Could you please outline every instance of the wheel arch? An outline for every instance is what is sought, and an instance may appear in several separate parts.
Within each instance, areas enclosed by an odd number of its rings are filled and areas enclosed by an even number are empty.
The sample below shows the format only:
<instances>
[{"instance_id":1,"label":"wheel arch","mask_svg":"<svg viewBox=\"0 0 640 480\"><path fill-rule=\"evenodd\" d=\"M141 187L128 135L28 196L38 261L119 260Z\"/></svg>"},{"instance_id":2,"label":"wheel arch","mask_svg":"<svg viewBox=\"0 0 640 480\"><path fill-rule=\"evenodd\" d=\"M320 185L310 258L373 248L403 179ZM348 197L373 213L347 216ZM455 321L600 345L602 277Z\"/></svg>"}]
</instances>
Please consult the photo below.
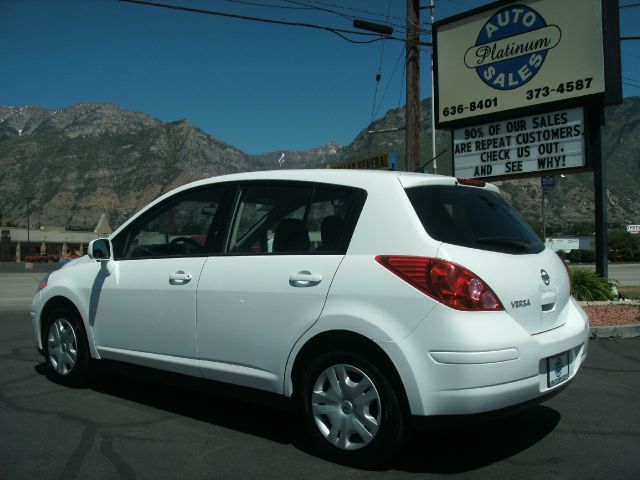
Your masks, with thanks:
<instances>
[{"instance_id":1,"label":"wheel arch","mask_svg":"<svg viewBox=\"0 0 640 480\"><path fill-rule=\"evenodd\" d=\"M305 367L316 357L320 354L335 351L340 351L360 354L377 365L384 373L388 375L391 382L400 394L400 400L406 413L411 411L406 391L400 375L394 364L388 355L376 342L361 334L346 330L330 330L318 334L307 340L297 353L291 371L291 381L292 387L291 396L295 402L298 398Z\"/></svg>"},{"instance_id":2,"label":"wheel arch","mask_svg":"<svg viewBox=\"0 0 640 480\"><path fill-rule=\"evenodd\" d=\"M57 309L67 309L74 313L80 320L84 329L88 342L89 338L89 333L87 330L83 317L74 302L68 298L63 296L55 296L50 298L43 307L40 314L40 340L41 348L44 348L46 340L47 332L43 331L45 330L46 319ZM92 352L91 345L89 345L89 351Z\"/></svg>"}]
</instances>

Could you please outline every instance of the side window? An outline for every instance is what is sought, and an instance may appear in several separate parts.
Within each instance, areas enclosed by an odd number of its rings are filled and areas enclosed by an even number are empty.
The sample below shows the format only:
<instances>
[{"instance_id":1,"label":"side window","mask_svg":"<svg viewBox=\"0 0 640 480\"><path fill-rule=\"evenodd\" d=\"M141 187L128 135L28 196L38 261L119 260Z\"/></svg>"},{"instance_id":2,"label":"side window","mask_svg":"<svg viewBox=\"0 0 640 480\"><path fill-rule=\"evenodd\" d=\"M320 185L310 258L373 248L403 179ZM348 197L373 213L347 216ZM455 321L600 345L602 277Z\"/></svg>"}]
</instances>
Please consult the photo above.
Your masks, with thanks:
<instances>
[{"instance_id":1,"label":"side window","mask_svg":"<svg viewBox=\"0 0 640 480\"><path fill-rule=\"evenodd\" d=\"M247 186L241 189L240 197L230 235L229 252L236 253L260 254L275 252L297 252L309 250L309 237L304 225L304 217L312 192L312 187L305 187L278 185L270 186Z\"/></svg>"},{"instance_id":2,"label":"side window","mask_svg":"<svg viewBox=\"0 0 640 480\"><path fill-rule=\"evenodd\" d=\"M319 253L344 253L347 247L366 196L364 192L358 189L349 189L341 187L273 185L269 186L249 186L242 188L230 235L229 252L247 254Z\"/></svg>"},{"instance_id":3,"label":"side window","mask_svg":"<svg viewBox=\"0 0 640 480\"><path fill-rule=\"evenodd\" d=\"M345 252L352 233L361 207L358 197L358 191L343 189L336 189L324 187L317 187L310 208L307 222L313 250L319 252Z\"/></svg>"},{"instance_id":4,"label":"side window","mask_svg":"<svg viewBox=\"0 0 640 480\"><path fill-rule=\"evenodd\" d=\"M200 256L219 251L223 235L221 217L223 202L226 191L223 187L201 189L174 197L160 205L133 224L130 229L118 235L122 239L114 239L114 249L118 259L133 259L151 257L182 256Z\"/></svg>"}]
</instances>

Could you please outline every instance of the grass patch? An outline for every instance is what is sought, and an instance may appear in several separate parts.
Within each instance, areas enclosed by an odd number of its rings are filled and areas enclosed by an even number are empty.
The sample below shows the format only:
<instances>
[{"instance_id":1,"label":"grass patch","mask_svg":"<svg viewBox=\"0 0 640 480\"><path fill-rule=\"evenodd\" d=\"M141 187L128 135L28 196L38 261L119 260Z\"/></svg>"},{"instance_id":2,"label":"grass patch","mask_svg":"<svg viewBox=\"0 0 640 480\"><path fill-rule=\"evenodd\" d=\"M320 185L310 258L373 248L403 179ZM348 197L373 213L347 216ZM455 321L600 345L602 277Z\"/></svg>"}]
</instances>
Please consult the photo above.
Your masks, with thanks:
<instances>
[{"instance_id":1,"label":"grass patch","mask_svg":"<svg viewBox=\"0 0 640 480\"><path fill-rule=\"evenodd\" d=\"M618 286L618 292L625 298L637 300L640 300L640 286Z\"/></svg>"}]
</instances>

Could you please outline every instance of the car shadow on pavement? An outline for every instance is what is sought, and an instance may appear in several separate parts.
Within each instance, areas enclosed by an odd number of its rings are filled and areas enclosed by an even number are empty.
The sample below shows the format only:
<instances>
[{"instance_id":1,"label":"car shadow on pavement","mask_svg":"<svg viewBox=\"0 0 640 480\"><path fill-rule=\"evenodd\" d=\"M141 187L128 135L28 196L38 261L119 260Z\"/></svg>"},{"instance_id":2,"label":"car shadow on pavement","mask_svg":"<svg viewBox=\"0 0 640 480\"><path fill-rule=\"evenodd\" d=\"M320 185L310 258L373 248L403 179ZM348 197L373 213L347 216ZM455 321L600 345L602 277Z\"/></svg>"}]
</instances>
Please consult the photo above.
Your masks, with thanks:
<instances>
[{"instance_id":1,"label":"car shadow on pavement","mask_svg":"<svg viewBox=\"0 0 640 480\"><path fill-rule=\"evenodd\" d=\"M446 429L413 431L407 440L406 447L398 458L392 468L402 471L447 474L463 473L487 466L513 456L529 448L539 442L553 431L560 421L561 416L557 411L545 406L539 405L519 413L483 424L464 427L457 427Z\"/></svg>"},{"instance_id":2,"label":"car shadow on pavement","mask_svg":"<svg viewBox=\"0 0 640 480\"><path fill-rule=\"evenodd\" d=\"M216 382L203 382L165 372L161 372L162 379L144 377L134 371L128 371L126 375L109 371L101 371L94 374L88 386L92 391L129 401L214 425L255 436L293 447L314 457L319 457L307 440L300 417L290 404L279 404L260 397L246 401L246 389L236 393L233 386L221 385L222 391L212 391L209 387ZM446 474L468 472L504 460L534 445L552 432L561 419L559 412L544 406L539 406L486 424L463 427L443 428L411 431L400 454L388 466L371 469L380 471L393 470L418 473L435 473ZM46 364L42 363L35 367L37 373L55 381ZM179 384L186 380L185 386Z\"/></svg>"}]
</instances>

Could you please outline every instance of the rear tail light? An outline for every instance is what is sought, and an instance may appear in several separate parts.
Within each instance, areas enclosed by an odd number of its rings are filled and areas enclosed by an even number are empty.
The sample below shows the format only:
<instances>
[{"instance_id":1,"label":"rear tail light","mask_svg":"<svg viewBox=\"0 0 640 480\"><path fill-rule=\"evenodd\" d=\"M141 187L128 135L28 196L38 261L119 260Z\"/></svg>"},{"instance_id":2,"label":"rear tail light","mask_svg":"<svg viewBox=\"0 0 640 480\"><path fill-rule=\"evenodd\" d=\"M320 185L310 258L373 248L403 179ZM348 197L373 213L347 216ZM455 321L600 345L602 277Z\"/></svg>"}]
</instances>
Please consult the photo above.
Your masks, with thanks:
<instances>
[{"instance_id":1,"label":"rear tail light","mask_svg":"<svg viewBox=\"0 0 640 480\"><path fill-rule=\"evenodd\" d=\"M445 305L458 310L469 311L495 311L504 310L504 308L496 295L482 279L467 269L457 264L444 260L434 258L406 256L377 256L376 261L417 289Z\"/></svg>"}]
</instances>

